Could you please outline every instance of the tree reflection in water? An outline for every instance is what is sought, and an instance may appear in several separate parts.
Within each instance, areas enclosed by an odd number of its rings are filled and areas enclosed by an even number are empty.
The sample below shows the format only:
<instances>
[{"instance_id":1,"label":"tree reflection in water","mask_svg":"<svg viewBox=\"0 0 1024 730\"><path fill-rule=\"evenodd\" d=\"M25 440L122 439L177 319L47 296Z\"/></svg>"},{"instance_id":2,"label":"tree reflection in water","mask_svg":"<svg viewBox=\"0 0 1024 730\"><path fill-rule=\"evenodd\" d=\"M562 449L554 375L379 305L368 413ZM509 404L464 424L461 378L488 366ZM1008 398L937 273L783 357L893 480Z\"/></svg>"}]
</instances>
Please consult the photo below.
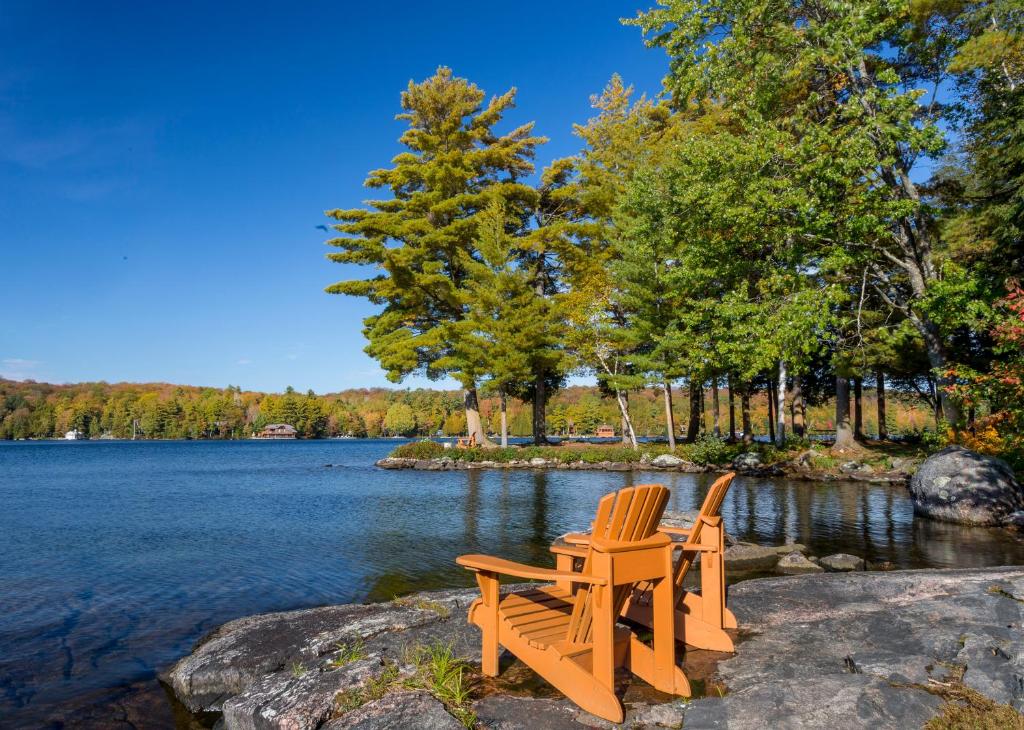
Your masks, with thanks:
<instances>
[{"instance_id":1,"label":"tree reflection in water","mask_svg":"<svg viewBox=\"0 0 1024 730\"><path fill-rule=\"evenodd\" d=\"M404 536L415 556L413 569L408 564L393 572L382 564L367 593L370 600L390 597L399 591L471 584L471 576L453 568L454 556L466 552L486 552L533 564L550 565L549 543L561 533L587 528L600 495L635 483L665 483L672 491L669 510L697 510L716 474L701 474L520 470L468 470L417 475L417 481L427 478L446 483L445 513L428 518L439 530L454 517L463 525L456 538L416 545L414 534ZM916 519L904 487L853 482L820 483L763 478L737 477L721 509L729 533L739 540L767 545L802 544L818 557L839 552L854 554L874 563L889 563L898 568L961 567L1024 563L1024 540L1006 530L965 527ZM370 562L379 561L380 554L370 556Z\"/></svg>"}]
</instances>

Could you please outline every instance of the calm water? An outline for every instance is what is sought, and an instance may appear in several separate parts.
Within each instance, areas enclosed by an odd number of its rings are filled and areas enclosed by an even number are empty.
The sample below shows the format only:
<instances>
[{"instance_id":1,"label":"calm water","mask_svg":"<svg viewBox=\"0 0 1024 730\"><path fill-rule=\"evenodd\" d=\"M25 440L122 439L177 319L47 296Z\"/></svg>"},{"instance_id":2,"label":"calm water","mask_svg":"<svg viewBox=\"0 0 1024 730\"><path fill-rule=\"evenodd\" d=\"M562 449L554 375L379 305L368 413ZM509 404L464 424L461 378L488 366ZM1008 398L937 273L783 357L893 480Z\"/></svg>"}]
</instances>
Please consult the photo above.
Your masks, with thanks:
<instances>
[{"instance_id":1,"label":"calm water","mask_svg":"<svg viewBox=\"0 0 1024 730\"><path fill-rule=\"evenodd\" d=\"M452 562L462 552L487 551L526 561L548 562L546 547L556 535L587 525L599 495L632 481L661 481L672 488L672 509L699 507L711 476L588 472L425 472L377 470L371 464L396 445L391 441L199 442L74 442L0 443L0 727L106 723L121 710L100 710L134 693L147 697L146 724L173 726L169 708L155 687L154 672L186 653L197 638L224 621L252 613L342 602L385 599L416 589L469 583L469 576ZM915 520L903 488L859 484L829 485L737 478L722 508L728 530L739 538L769 544L804 542L817 556L842 551L906 567L958 567L1024 563L1024 542L1004 531L950 526Z\"/></svg>"}]
</instances>

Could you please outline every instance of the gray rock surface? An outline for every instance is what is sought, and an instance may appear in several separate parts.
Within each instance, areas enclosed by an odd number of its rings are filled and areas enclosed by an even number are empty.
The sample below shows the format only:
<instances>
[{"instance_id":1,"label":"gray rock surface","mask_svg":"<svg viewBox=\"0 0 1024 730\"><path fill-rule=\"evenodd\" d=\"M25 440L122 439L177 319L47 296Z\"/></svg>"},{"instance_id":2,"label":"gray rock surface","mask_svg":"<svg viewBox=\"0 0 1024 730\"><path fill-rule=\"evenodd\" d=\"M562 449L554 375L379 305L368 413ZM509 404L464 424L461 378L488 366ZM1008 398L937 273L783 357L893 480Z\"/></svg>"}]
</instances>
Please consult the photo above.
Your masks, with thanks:
<instances>
[{"instance_id":1,"label":"gray rock surface","mask_svg":"<svg viewBox=\"0 0 1024 730\"><path fill-rule=\"evenodd\" d=\"M996 700L1024 709L1024 629L1024 567L972 570L936 570L812 575L747 581L731 588L730 599L741 629L753 637L738 644L737 655L721 663L717 670L730 691L722 698L697 699L686 708L684 728L724 728L744 730L767 728L919 728L938 711L941 700L922 688L930 677L944 677L943 663L967 667L964 683Z\"/></svg>"},{"instance_id":2,"label":"gray rock surface","mask_svg":"<svg viewBox=\"0 0 1024 730\"><path fill-rule=\"evenodd\" d=\"M473 589L417 597L399 602L362 605L345 605L259 615L228 622L200 641L194 651L160 674L161 680L191 712L223 712L226 728L295 728L316 727L308 717L322 722L329 714L336 693L362 685L370 677L380 673L383 661L400 664L405 648L414 644L451 643L456 653L470 661L479 661L480 649L477 630L465 622L465 611L479 593ZM332 663L344 647L360 646L365 658L337 668Z\"/></svg>"},{"instance_id":3,"label":"gray rock surface","mask_svg":"<svg viewBox=\"0 0 1024 730\"><path fill-rule=\"evenodd\" d=\"M839 471L847 474L862 473L871 473L875 470L871 466L854 460L842 463L839 467Z\"/></svg>"},{"instance_id":4,"label":"gray rock surface","mask_svg":"<svg viewBox=\"0 0 1024 730\"><path fill-rule=\"evenodd\" d=\"M923 462L910 481L910 491L916 514L938 520L976 525L996 525L1004 523L1011 514L1018 510L1024 510L1024 489L1016 481L1012 470L1004 461L957 446L950 446L931 456Z\"/></svg>"},{"instance_id":5,"label":"gray rock surface","mask_svg":"<svg viewBox=\"0 0 1024 730\"><path fill-rule=\"evenodd\" d=\"M924 689L930 678L944 679L956 668L964 668L964 683L998 701L1024 707L1024 567L983 569L837 573L753 580L731 586L729 600L742 629L737 654L718 664L718 675L728 689L724 696L663 703L627 700L626 727L730 728L845 728L919 727L938 712L942 700ZM370 728L401 727L455 730L458 722L428 693L401 690L341 715L333 704L337 692L362 685L388 661L409 672L401 663L403 647L440 640L452 642L458 654L470 662L479 663L479 632L465 624L465 610L476 591L454 591L416 596L400 605L341 606L252 617L223 625L162 677L192 709L223 710L223 728ZM493 730L575 730L612 727L564 699L491 694L472 703L482 728ZM338 646L361 637L366 656L336 669L329 664Z\"/></svg>"},{"instance_id":6,"label":"gray rock surface","mask_svg":"<svg viewBox=\"0 0 1024 730\"><path fill-rule=\"evenodd\" d=\"M755 452L745 452L736 456L732 463L733 468L743 471L759 469L762 465L762 460L759 454Z\"/></svg>"},{"instance_id":7,"label":"gray rock surface","mask_svg":"<svg viewBox=\"0 0 1024 730\"><path fill-rule=\"evenodd\" d=\"M824 571L824 568L810 560L801 553L797 551L793 551L780 558L776 567L779 572L788 575L795 575L809 573L819 573Z\"/></svg>"},{"instance_id":8,"label":"gray rock surface","mask_svg":"<svg viewBox=\"0 0 1024 730\"><path fill-rule=\"evenodd\" d=\"M821 558L818 562L820 566L831 572L843 572L865 570L865 561L857 556L843 553L838 553Z\"/></svg>"},{"instance_id":9,"label":"gray rock surface","mask_svg":"<svg viewBox=\"0 0 1024 730\"><path fill-rule=\"evenodd\" d=\"M419 730L465 730L464 726L450 714L446 710L442 703L425 691L410 691L391 694L361 707L323 725L323 730L390 730L394 728L415 728Z\"/></svg>"},{"instance_id":10,"label":"gray rock surface","mask_svg":"<svg viewBox=\"0 0 1024 730\"><path fill-rule=\"evenodd\" d=\"M780 557L795 551L801 553L806 552L806 547L798 544L791 544L779 546L764 546L747 543L739 543L727 548L725 554L725 562L728 570L737 572L762 571L770 571L775 569L779 562Z\"/></svg>"},{"instance_id":11,"label":"gray rock surface","mask_svg":"<svg viewBox=\"0 0 1024 730\"><path fill-rule=\"evenodd\" d=\"M653 459L650 463L653 467L666 468L677 467L686 463L686 460L671 454L661 454Z\"/></svg>"}]
</instances>

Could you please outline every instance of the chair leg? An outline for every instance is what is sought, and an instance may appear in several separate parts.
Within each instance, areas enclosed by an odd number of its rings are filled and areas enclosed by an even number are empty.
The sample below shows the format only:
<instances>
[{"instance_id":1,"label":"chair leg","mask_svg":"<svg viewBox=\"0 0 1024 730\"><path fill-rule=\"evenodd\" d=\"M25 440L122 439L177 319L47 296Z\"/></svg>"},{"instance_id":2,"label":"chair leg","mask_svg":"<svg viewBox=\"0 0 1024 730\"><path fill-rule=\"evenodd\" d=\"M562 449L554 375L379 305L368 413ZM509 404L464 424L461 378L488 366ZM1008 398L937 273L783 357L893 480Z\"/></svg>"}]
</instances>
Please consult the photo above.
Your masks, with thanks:
<instances>
[{"instance_id":1,"label":"chair leg","mask_svg":"<svg viewBox=\"0 0 1024 730\"><path fill-rule=\"evenodd\" d=\"M664 577L655 584L653 590L653 641L656 687L664 691L675 692L674 672L675 666L675 632L674 583L671 579L673 570L672 559L672 551L670 547L665 550L664 560L665 564Z\"/></svg>"},{"instance_id":2,"label":"chair leg","mask_svg":"<svg viewBox=\"0 0 1024 730\"><path fill-rule=\"evenodd\" d=\"M481 667L483 675L492 676L498 676L498 658L499 654L498 625L499 581L495 575L477 571L476 576L482 598L477 617L482 634L482 654Z\"/></svg>"},{"instance_id":3,"label":"chair leg","mask_svg":"<svg viewBox=\"0 0 1024 730\"><path fill-rule=\"evenodd\" d=\"M592 597L593 622L592 626L593 648L592 671L599 684L610 691L614 690L615 655L614 638L614 628L617 618L614 614L614 592L611 561L608 555L599 555L596 560L595 573L609 577L609 586L594 586Z\"/></svg>"},{"instance_id":4,"label":"chair leg","mask_svg":"<svg viewBox=\"0 0 1024 730\"><path fill-rule=\"evenodd\" d=\"M721 629L725 627L725 579L723 555L724 551L724 532L721 525L705 525L700 537L701 545L716 548L712 551L702 552L700 560L701 564L701 621L715 628Z\"/></svg>"}]
</instances>

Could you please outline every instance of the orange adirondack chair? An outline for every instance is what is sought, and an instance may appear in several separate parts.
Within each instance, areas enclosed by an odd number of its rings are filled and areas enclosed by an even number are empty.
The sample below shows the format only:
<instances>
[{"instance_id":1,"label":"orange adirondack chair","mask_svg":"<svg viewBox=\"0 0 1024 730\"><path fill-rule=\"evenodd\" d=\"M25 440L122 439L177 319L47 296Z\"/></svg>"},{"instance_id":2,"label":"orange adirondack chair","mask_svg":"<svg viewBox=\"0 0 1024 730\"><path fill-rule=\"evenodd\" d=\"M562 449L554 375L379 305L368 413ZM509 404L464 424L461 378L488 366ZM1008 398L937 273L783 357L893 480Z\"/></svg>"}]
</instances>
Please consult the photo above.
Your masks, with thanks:
<instances>
[{"instance_id":1,"label":"orange adirondack chair","mask_svg":"<svg viewBox=\"0 0 1024 730\"><path fill-rule=\"evenodd\" d=\"M659 484L626 488L601 499L580 572L537 568L494 557L463 554L456 563L474 571L482 594L469 608L469 621L480 627L483 635L482 669L485 675L497 676L499 646L509 650L584 710L615 723L623 720L623 707L614 692L615 666L623 666L661 691L689 697L690 684L675 660L673 563L671 538L657 530L668 496L668 490ZM651 622L654 629L653 648L645 644L628 628L615 626L617 618L641 581L652 596ZM498 575L560 582L500 596Z\"/></svg>"},{"instance_id":2,"label":"orange adirondack chair","mask_svg":"<svg viewBox=\"0 0 1024 730\"><path fill-rule=\"evenodd\" d=\"M466 449L476 447L476 434L474 433L466 437L458 437L457 440L456 447L460 449Z\"/></svg>"},{"instance_id":3,"label":"orange adirondack chair","mask_svg":"<svg viewBox=\"0 0 1024 730\"><path fill-rule=\"evenodd\" d=\"M735 473L728 473L715 481L706 496L693 527L689 529L659 527L660 533L683 536L686 542L674 542L674 548L682 551L674 567L675 603L675 638L695 648L726 652L735 652L733 640L724 630L737 628L736 616L726 606L724 559L724 529L719 511ZM640 582L623 609L622 615L645 626L653 627L651 586ZM567 545L553 545L550 550L556 554L556 568L561 571L571 571L576 558L585 557L590 536L581 534L566 535ZM697 594L683 587L683 582L699 553L701 557L701 593Z\"/></svg>"}]
</instances>

